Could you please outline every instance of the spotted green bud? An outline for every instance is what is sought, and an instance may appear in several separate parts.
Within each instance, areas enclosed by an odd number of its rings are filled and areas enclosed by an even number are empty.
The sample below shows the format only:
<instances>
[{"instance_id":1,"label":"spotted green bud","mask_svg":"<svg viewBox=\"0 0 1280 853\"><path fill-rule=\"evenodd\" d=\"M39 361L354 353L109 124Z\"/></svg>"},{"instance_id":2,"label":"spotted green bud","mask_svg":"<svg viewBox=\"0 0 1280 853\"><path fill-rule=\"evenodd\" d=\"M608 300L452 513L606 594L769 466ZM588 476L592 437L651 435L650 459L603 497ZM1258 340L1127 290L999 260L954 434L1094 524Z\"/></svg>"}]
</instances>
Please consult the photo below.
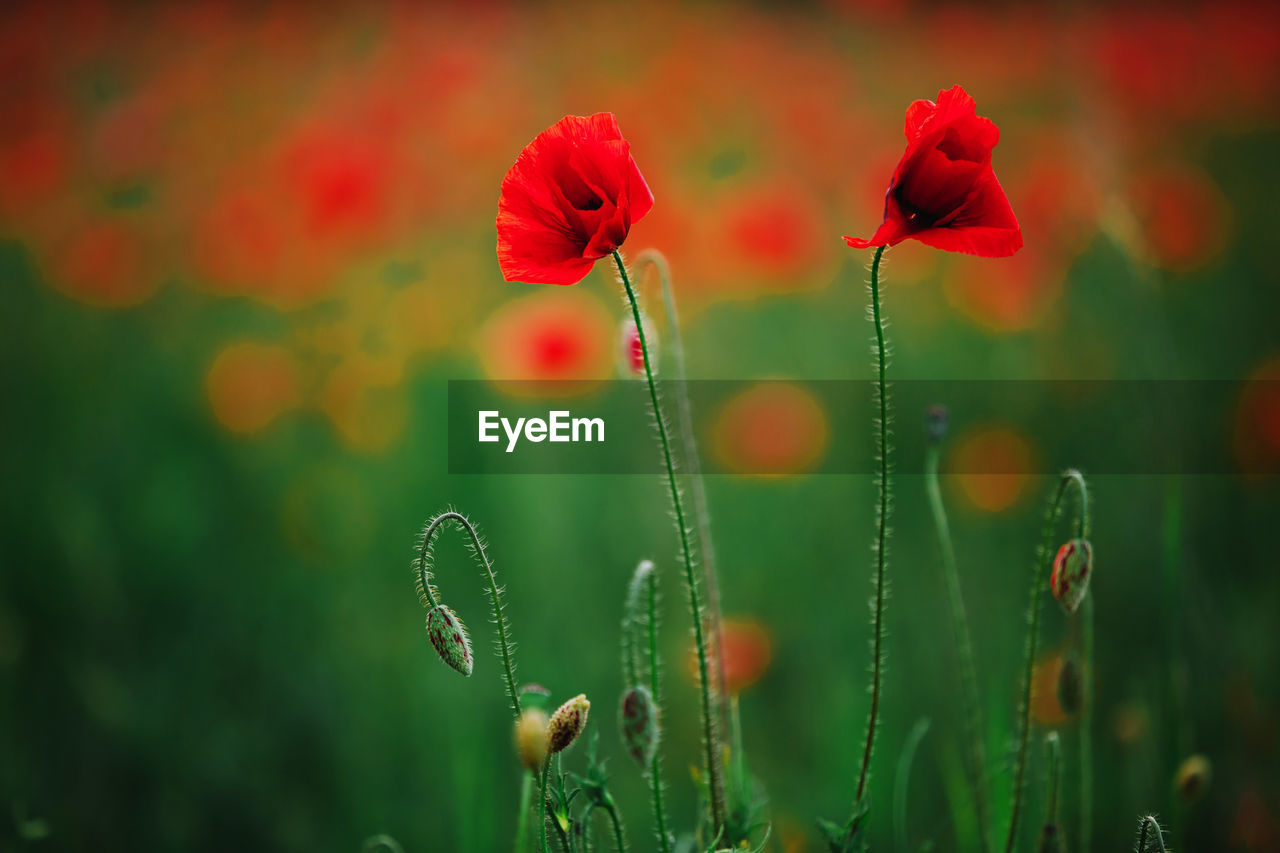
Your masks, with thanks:
<instances>
[{"instance_id":1,"label":"spotted green bud","mask_svg":"<svg viewBox=\"0 0 1280 853\"><path fill-rule=\"evenodd\" d=\"M590 704L584 694L580 694L561 705L550 718L548 734L548 751L553 754L561 752L573 743L586 726Z\"/></svg>"},{"instance_id":2,"label":"spotted green bud","mask_svg":"<svg viewBox=\"0 0 1280 853\"><path fill-rule=\"evenodd\" d=\"M650 690L642 685L628 689L623 695L620 707L620 726L624 744L632 758L643 768L648 768L657 745L659 731L658 710Z\"/></svg>"},{"instance_id":3,"label":"spotted green bud","mask_svg":"<svg viewBox=\"0 0 1280 853\"><path fill-rule=\"evenodd\" d=\"M1093 566L1093 557L1090 543L1084 539L1074 539L1060 547L1054 560L1051 578L1051 586L1053 594L1068 614L1074 613L1086 595Z\"/></svg>"},{"instance_id":4,"label":"spotted green bud","mask_svg":"<svg viewBox=\"0 0 1280 853\"><path fill-rule=\"evenodd\" d=\"M468 678L473 672L473 657L470 642L465 627L458 616L446 606L442 604L431 609L427 614L426 629L430 642L444 662Z\"/></svg>"}]
</instances>

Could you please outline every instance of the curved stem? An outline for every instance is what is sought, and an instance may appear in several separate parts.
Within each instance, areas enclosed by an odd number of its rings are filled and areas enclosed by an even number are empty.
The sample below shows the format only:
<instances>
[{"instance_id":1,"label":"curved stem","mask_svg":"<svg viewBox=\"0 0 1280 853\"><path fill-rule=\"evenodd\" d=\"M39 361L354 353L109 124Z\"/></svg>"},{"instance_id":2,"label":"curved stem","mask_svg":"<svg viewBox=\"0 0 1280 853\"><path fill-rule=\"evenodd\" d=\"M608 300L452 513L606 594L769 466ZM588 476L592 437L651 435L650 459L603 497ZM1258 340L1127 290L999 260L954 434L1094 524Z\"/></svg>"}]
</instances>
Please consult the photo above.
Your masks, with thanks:
<instances>
[{"instance_id":1,"label":"curved stem","mask_svg":"<svg viewBox=\"0 0 1280 853\"><path fill-rule=\"evenodd\" d=\"M713 829L720 833L725 823L725 797L720 762L721 753L711 689L704 632L702 607L698 592L695 568L683 506L676 478L667 427L663 417L643 329L643 323L638 302L621 255L616 250L613 255L636 324L655 423L658 430L681 547L698 660L704 747L710 793Z\"/></svg>"},{"instance_id":2,"label":"curved stem","mask_svg":"<svg viewBox=\"0 0 1280 853\"><path fill-rule=\"evenodd\" d=\"M879 410L876 450L880 465L877 482L879 495L876 516L876 538L874 549L876 564L873 627L873 648L871 700L866 737L854 808L864 799L876 733L883 666L883 618L885 606L885 573L887 553L890 484L889 479L889 444L888 431L889 405L886 371L887 354L883 320L881 314L879 294L879 270L885 247L880 245L876 250L872 264L870 281L871 317L875 328L876 342L875 358L877 373L877 398Z\"/></svg>"},{"instance_id":3,"label":"curved stem","mask_svg":"<svg viewBox=\"0 0 1280 853\"><path fill-rule=\"evenodd\" d=\"M665 312L670 330L669 337L676 384L676 406L680 432L689 478L700 553L702 558L707 595L707 606L712 639L712 657L715 665L717 681L717 694L721 707L721 723L724 723L724 701L727 696L727 685L724 662L722 617L716 555L712 534L704 480L702 476L687 384L688 378L683 341L669 264L662 253L654 249L645 249L634 258L633 267L638 286L642 280L640 272L645 264L652 264L658 272Z\"/></svg>"},{"instance_id":4,"label":"curved stem","mask_svg":"<svg viewBox=\"0 0 1280 853\"><path fill-rule=\"evenodd\" d=\"M1079 512L1076 528L1078 537L1086 537L1088 530L1088 495L1085 480L1079 471L1070 469L1061 476L1044 521L1040 548L1032 582L1028 616L1029 629L1026 643L1023 673L1023 685L1018 712L1019 730L1012 809L1005 849L1006 853L1012 853L1014 848L1023 792L1030 725L1030 698L1038 636L1040 602L1048 582L1053 555L1053 534L1067 488L1074 484L1078 492Z\"/></svg>"},{"instance_id":5,"label":"curved stem","mask_svg":"<svg viewBox=\"0 0 1280 853\"><path fill-rule=\"evenodd\" d=\"M515 846L515 853L526 853L527 843L527 832L528 816L532 791L533 775L532 771L526 768L522 773L522 778Z\"/></svg>"},{"instance_id":6,"label":"curved stem","mask_svg":"<svg viewBox=\"0 0 1280 853\"><path fill-rule=\"evenodd\" d=\"M956 558L938 478L940 449L937 443L931 443L926 455L925 482L942 556L942 567L947 590L961 685L961 696L967 740L969 744L967 757L968 771L973 792L982 851L992 849L989 794L986 778L986 764L978 685L967 615L961 591Z\"/></svg>"},{"instance_id":7,"label":"curved stem","mask_svg":"<svg viewBox=\"0 0 1280 853\"><path fill-rule=\"evenodd\" d=\"M1149 836L1157 847L1159 853L1166 853L1166 849L1161 828L1158 822L1154 816L1145 816L1140 822L1140 833L1137 853L1147 853L1147 843Z\"/></svg>"},{"instance_id":8,"label":"curved stem","mask_svg":"<svg viewBox=\"0 0 1280 853\"><path fill-rule=\"evenodd\" d=\"M604 808L611 821L613 830L616 849L619 853L623 853L626 849L625 840L620 816L618 815L616 807L611 804L605 804Z\"/></svg>"},{"instance_id":9,"label":"curved stem","mask_svg":"<svg viewBox=\"0 0 1280 853\"><path fill-rule=\"evenodd\" d=\"M504 607L491 563L487 556L484 545L476 529L466 517L456 511L450 510L439 514L429 521L424 531L420 553L417 561L419 574L417 581L420 594L432 608L439 605L431 583L432 547L436 534L445 522L450 521L469 535L472 554L484 570L488 583L488 591L493 611L493 620L498 633L500 657L503 663L506 687L515 718L519 719L522 710L515 682L512 648L503 611Z\"/></svg>"}]
</instances>

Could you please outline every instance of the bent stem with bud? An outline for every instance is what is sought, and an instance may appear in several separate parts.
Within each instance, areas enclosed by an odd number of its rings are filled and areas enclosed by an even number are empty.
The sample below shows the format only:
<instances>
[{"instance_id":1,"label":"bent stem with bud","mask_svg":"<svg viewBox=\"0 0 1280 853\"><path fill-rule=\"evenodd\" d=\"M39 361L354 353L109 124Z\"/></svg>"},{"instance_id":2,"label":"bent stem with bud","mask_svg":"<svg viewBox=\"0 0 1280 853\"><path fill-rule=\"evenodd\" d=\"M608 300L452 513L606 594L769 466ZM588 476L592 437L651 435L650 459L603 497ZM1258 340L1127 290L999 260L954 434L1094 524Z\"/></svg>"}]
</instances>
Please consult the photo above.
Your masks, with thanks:
<instances>
[{"instance_id":1,"label":"bent stem with bud","mask_svg":"<svg viewBox=\"0 0 1280 853\"><path fill-rule=\"evenodd\" d=\"M1005 849L1006 853L1013 853L1023 795L1030 722L1032 680L1038 639L1040 604L1049 579L1050 568L1054 552L1052 545L1054 532L1067 490L1074 485L1078 494L1079 511L1076 522L1076 540L1087 540L1089 513L1087 485L1082 473L1070 468L1061 475L1044 520L1041 543L1031 585L1031 595L1028 612L1028 632L1024 659L1023 688L1020 696L1018 712L1018 742L1011 814Z\"/></svg>"},{"instance_id":2,"label":"bent stem with bud","mask_svg":"<svg viewBox=\"0 0 1280 853\"><path fill-rule=\"evenodd\" d=\"M966 764L974 799L982 851L991 850L990 806L986 778L986 765L978 687L968 620L962 595L955 552L939 482L940 446L946 431L946 410L939 406L928 411L926 425L928 446L925 464L925 485L941 550L943 574L948 595L956 654L958 659L965 732L968 743Z\"/></svg>"},{"instance_id":3,"label":"bent stem with bud","mask_svg":"<svg viewBox=\"0 0 1280 853\"><path fill-rule=\"evenodd\" d=\"M432 583L433 546L436 535L446 522L452 522L468 535L468 548L484 572L488 583L487 592L490 598L498 639L499 654L503 664L506 689L515 718L520 719L521 706L515 683L512 644L508 635L508 627L504 614L505 605L502 600L502 588L497 585L492 565L487 555L484 544L475 526L463 514L449 510L430 519L424 529L419 556L415 562L417 585L420 596L433 614L442 606Z\"/></svg>"},{"instance_id":4,"label":"bent stem with bud","mask_svg":"<svg viewBox=\"0 0 1280 853\"><path fill-rule=\"evenodd\" d=\"M713 835L722 833L726 821L725 792L720 761L721 752L715 707L713 700L703 622L704 617L686 519L676 476L670 441L662 411L644 332L644 324L637 298L621 255L615 249L613 256L637 329L654 419L659 436L680 545L698 660L703 740L709 787Z\"/></svg>"}]
</instances>

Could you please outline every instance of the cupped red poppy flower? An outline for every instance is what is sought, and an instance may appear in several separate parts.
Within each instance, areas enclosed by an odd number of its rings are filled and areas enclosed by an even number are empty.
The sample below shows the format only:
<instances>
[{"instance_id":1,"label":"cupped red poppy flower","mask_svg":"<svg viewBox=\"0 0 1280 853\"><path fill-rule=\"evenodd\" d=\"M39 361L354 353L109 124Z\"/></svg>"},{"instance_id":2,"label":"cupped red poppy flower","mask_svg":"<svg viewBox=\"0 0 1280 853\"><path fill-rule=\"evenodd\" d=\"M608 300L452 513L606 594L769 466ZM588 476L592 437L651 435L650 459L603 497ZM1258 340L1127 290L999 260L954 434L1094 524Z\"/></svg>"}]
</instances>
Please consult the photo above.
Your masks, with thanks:
<instances>
[{"instance_id":1,"label":"cupped red poppy flower","mask_svg":"<svg viewBox=\"0 0 1280 853\"><path fill-rule=\"evenodd\" d=\"M590 271L595 261L611 254L623 243L632 224L645 216L653 206L653 197L630 152L629 143L622 137L615 117L610 113L599 113L589 117L567 116L537 136L522 152L503 180L497 218L497 254L505 280L568 285L579 282Z\"/></svg>"},{"instance_id":2,"label":"cupped red poppy flower","mask_svg":"<svg viewBox=\"0 0 1280 853\"><path fill-rule=\"evenodd\" d=\"M997 126L988 119L976 115L974 100L959 85L939 93L937 102L917 100L907 109L905 125L908 146L896 169L886 195L884 220L870 240L844 237L850 247L892 246L910 237L942 250L992 257L1013 255L1023 244L1020 226L992 167L990 155L1000 136Z\"/></svg>"}]
</instances>

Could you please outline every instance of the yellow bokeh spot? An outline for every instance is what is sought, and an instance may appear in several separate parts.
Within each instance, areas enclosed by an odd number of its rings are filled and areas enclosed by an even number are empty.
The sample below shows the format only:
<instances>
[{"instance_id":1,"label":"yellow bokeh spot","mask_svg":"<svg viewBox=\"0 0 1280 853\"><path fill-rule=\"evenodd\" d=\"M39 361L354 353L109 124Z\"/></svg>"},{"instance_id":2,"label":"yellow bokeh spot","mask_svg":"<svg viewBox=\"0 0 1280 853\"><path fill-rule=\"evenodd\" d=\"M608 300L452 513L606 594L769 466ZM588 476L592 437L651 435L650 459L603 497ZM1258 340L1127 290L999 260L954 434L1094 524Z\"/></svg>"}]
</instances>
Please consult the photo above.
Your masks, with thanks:
<instances>
[{"instance_id":1,"label":"yellow bokeh spot","mask_svg":"<svg viewBox=\"0 0 1280 853\"><path fill-rule=\"evenodd\" d=\"M238 342L227 345L219 352L209 369L206 378L206 390L215 418L225 427L235 433L250 434L263 430L282 414L296 407L300 403L299 369L290 351L280 346L249 342Z\"/></svg>"},{"instance_id":2,"label":"yellow bokeh spot","mask_svg":"<svg viewBox=\"0 0 1280 853\"><path fill-rule=\"evenodd\" d=\"M1001 512L1014 506L1023 495L1033 469L1034 451L1028 438L1012 428L1003 426L991 426L975 430L961 438L951 456L949 468L956 473L961 490L970 503L979 508L991 512Z\"/></svg>"}]
</instances>

